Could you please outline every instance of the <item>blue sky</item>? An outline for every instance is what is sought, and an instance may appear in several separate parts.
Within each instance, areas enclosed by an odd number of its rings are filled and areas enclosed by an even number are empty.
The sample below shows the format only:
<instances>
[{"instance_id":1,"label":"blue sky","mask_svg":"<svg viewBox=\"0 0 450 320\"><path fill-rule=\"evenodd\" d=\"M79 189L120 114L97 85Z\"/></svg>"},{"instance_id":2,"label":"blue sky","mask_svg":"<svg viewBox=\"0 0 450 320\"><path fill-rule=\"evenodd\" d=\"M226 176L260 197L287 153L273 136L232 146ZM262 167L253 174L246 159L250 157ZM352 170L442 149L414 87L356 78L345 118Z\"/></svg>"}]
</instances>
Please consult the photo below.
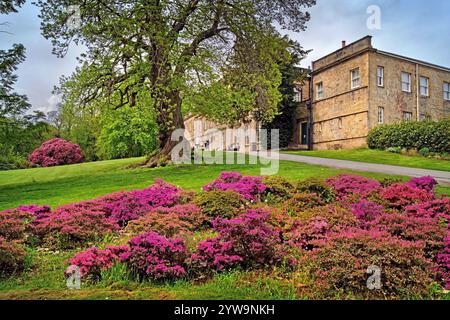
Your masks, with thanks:
<instances>
[{"instance_id":1,"label":"blue sky","mask_svg":"<svg viewBox=\"0 0 450 320\"><path fill-rule=\"evenodd\" d=\"M305 49L313 49L309 56L301 65L308 66L311 61L336 50L341 46L341 41L345 40L349 43L367 35L373 35L373 45L380 50L388 51L444 66L450 67L450 0L430 0L426 1L410 0L317 0L317 5L310 10L312 17L305 32L299 33L290 33L291 37L301 43ZM12 34L0 33L0 48L5 49L10 47L14 43L23 43L27 49L27 60L19 66L18 74L19 78L16 87L18 92L27 94L34 108L48 111L53 109L59 99L50 93L61 75L70 75L76 66L76 56L81 52L81 48L72 47L65 59L58 58L51 53L51 44L41 36L39 28L38 10L29 2L18 13L0 17L0 22L8 21L9 25L5 30ZM381 10L381 30L369 30L366 23L369 16L366 11L370 5L377 5Z\"/></svg>"}]
</instances>

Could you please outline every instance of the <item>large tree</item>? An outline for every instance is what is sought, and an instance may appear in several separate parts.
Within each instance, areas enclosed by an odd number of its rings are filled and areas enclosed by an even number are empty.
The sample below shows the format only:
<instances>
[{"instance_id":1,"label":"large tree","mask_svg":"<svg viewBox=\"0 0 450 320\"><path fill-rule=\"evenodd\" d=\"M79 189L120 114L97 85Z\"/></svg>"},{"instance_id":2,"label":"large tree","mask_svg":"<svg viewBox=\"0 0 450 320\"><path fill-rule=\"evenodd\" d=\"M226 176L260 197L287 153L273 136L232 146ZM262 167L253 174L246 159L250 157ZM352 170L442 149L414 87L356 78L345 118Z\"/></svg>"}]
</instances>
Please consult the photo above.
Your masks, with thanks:
<instances>
[{"instance_id":1,"label":"large tree","mask_svg":"<svg viewBox=\"0 0 450 320\"><path fill-rule=\"evenodd\" d=\"M118 101L115 107L134 106L139 93L146 90L150 93L159 129L159 154L147 163L152 166L158 163L158 157L170 157L170 152L178 141L172 141L171 134L176 128L184 128L182 109L183 96L189 95L189 89L200 83L217 83L216 75L225 75L229 78L252 86L255 109L262 108L262 112L269 106L277 106L278 100L270 98L273 92L269 79L261 75L273 76L273 62L278 59L272 56L273 46L277 46L282 38L276 36L274 25L294 31L303 31L310 15L304 10L315 4L315 0L120 0L36 0L41 10L43 36L52 40L55 55L64 56L72 42L85 44L87 52L81 56L82 68L86 71L83 83L85 88L79 96L79 103L85 103L100 98L111 97L113 101ZM69 4L79 6L80 21L77 27L69 23L72 13L67 10Z\"/></svg>"}]
</instances>

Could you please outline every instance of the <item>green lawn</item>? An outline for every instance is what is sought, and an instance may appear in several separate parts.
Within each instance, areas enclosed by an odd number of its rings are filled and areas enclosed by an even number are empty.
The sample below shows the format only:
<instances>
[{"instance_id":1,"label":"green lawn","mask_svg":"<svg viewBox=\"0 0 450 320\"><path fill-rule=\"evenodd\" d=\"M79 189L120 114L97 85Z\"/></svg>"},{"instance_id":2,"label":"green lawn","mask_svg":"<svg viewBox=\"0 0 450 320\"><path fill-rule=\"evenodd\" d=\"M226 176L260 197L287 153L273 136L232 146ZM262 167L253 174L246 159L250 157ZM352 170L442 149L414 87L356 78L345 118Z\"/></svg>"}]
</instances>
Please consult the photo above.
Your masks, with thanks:
<instances>
[{"instance_id":1,"label":"green lawn","mask_svg":"<svg viewBox=\"0 0 450 320\"><path fill-rule=\"evenodd\" d=\"M309 151L286 151L285 153L307 156L345 160L372 163L392 165L428 169L446 171L450 171L450 161L427 158L420 156L410 156L392 153L386 151L367 149L353 149L351 150L331 150Z\"/></svg>"},{"instance_id":2,"label":"green lawn","mask_svg":"<svg viewBox=\"0 0 450 320\"><path fill-rule=\"evenodd\" d=\"M307 298L296 286L306 281L301 274L285 278L282 271L277 275L266 275L255 272L237 271L218 275L203 283L194 285L190 282L182 281L172 284L157 284L149 282L140 283L123 279L108 278L93 286L84 287L80 290L67 290L63 274L67 260L80 250L60 251L32 250L32 268L19 276L0 281L0 299L221 299L282 299ZM0 172L0 210L15 207L21 204L47 204L53 206L89 199L115 191L142 188L152 184L154 179L159 177L186 189L199 190L204 185L214 179L223 171L238 171L248 175L259 175L261 165L185 165L151 169L138 168L130 170L130 166L143 162L143 158L129 159L99 162L49 168L41 168ZM293 162L281 161L279 174L291 180L304 179L310 177L327 177L348 171ZM387 176L380 174L354 172L358 174L380 179ZM438 187L441 193L450 194L450 187Z\"/></svg>"},{"instance_id":3,"label":"green lawn","mask_svg":"<svg viewBox=\"0 0 450 320\"><path fill-rule=\"evenodd\" d=\"M126 159L88 163L66 166L7 171L0 172L0 210L16 207L22 204L46 204L55 206L89 199L116 191L143 188L153 183L154 179L159 177L186 189L197 190L218 176L221 171L238 171L248 175L259 175L261 166L245 164L237 165L183 165L152 169L139 168L135 169L126 168L131 165L138 164L144 160L143 158ZM310 165L301 163L281 161L279 174L292 180L304 179L310 177L326 177L349 171ZM381 179L386 176L381 174L354 172L367 176ZM450 193L450 187L440 187L441 192Z\"/></svg>"}]
</instances>

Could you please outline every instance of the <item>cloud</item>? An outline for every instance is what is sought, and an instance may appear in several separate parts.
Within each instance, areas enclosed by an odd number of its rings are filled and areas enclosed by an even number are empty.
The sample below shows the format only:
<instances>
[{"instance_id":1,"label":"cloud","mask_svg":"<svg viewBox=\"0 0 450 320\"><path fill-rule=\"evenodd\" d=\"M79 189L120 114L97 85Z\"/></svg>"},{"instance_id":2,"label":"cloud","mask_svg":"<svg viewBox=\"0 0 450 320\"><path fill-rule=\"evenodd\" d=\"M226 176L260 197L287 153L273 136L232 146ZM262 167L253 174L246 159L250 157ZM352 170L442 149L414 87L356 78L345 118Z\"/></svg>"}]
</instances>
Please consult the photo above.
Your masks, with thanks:
<instances>
[{"instance_id":1,"label":"cloud","mask_svg":"<svg viewBox=\"0 0 450 320\"><path fill-rule=\"evenodd\" d=\"M61 101L61 97L57 95L52 94L52 95L48 97L47 102L47 104L43 107L38 109L46 113L57 110L57 106Z\"/></svg>"}]
</instances>

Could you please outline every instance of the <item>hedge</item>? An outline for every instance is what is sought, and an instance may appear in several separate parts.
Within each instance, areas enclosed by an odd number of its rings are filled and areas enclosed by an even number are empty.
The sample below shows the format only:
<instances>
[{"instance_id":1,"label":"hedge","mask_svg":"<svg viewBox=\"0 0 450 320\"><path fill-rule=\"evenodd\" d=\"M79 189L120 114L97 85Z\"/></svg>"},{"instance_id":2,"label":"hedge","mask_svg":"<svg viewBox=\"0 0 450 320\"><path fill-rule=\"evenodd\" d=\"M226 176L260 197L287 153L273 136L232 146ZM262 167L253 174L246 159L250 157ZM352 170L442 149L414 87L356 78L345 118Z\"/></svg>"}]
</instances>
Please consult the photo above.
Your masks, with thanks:
<instances>
[{"instance_id":1,"label":"hedge","mask_svg":"<svg viewBox=\"0 0 450 320\"><path fill-rule=\"evenodd\" d=\"M388 125L379 126L371 130L368 135L367 140L369 148L374 149L384 149L397 147L420 150L427 147L431 152L444 153L450 153L450 119L446 119L438 122L429 121L413 122L406 122Z\"/></svg>"}]
</instances>

